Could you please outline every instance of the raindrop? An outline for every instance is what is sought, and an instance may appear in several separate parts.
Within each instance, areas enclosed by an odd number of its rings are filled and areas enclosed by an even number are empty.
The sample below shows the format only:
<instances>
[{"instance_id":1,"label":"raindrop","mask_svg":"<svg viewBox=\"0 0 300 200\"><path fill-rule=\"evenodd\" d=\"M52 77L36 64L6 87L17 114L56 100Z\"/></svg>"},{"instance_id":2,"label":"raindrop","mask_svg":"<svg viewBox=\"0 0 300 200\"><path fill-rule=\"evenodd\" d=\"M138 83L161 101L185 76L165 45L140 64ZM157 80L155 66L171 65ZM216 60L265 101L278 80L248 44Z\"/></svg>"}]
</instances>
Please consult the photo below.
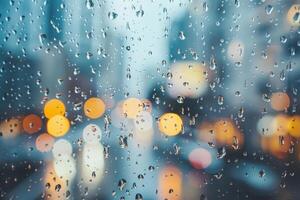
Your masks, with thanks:
<instances>
[{"instance_id":1,"label":"raindrop","mask_svg":"<svg viewBox=\"0 0 300 200\"><path fill-rule=\"evenodd\" d=\"M265 10L268 16L269 15L271 14L273 10L273 6L271 5L267 5L265 8Z\"/></svg>"},{"instance_id":2,"label":"raindrop","mask_svg":"<svg viewBox=\"0 0 300 200\"><path fill-rule=\"evenodd\" d=\"M46 189L49 189L51 186L49 182L48 181L45 185Z\"/></svg>"},{"instance_id":3,"label":"raindrop","mask_svg":"<svg viewBox=\"0 0 300 200\"><path fill-rule=\"evenodd\" d=\"M66 192L66 196L67 198L70 197L71 193L68 189Z\"/></svg>"},{"instance_id":4,"label":"raindrop","mask_svg":"<svg viewBox=\"0 0 300 200\"><path fill-rule=\"evenodd\" d=\"M186 38L183 31L180 31L178 35L179 39L181 40L185 40Z\"/></svg>"},{"instance_id":5,"label":"raindrop","mask_svg":"<svg viewBox=\"0 0 300 200\"><path fill-rule=\"evenodd\" d=\"M94 170L92 173L92 177L95 178L96 176L96 172Z\"/></svg>"},{"instance_id":6,"label":"raindrop","mask_svg":"<svg viewBox=\"0 0 300 200\"><path fill-rule=\"evenodd\" d=\"M173 76L171 72L168 72L167 74L167 78L170 79L172 79Z\"/></svg>"},{"instance_id":7,"label":"raindrop","mask_svg":"<svg viewBox=\"0 0 300 200\"><path fill-rule=\"evenodd\" d=\"M267 94L263 94L262 97L263 101L266 102L270 102L270 98Z\"/></svg>"},{"instance_id":8,"label":"raindrop","mask_svg":"<svg viewBox=\"0 0 300 200\"><path fill-rule=\"evenodd\" d=\"M177 97L177 101L179 104L183 104L184 102L184 97L180 96Z\"/></svg>"},{"instance_id":9,"label":"raindrop","mask_svg":"<svg viewBox=\"0 0 300 200\"><path fill-rule=\"evenodd\" d=\"M223 105L224 103L224 97L221 95L219 95L218 98L218 105Z\"/></svg>"},{"instance_id":10,"label":"raindrop","mask_svg":"<svg viewBox=\"0 0 300 200\"><path fill-rule=\"evenodd\" d=\"M59 192L61 188L61 186L62 185L58 184L55 186L55 191Z\"/></svg>"},{"instance_id":11,"label":"raindrop","mask_svg":"<svg viewBox=\"0 0 300 200\"><path fill-rule=\"evenodd\" d=\"M216 62L214 56L212 56L210 60L210 68L211 70L215 70L216 68Z\"/></svg>"},{"instance_id":12,"label":"raindrop","mask_svg":"<svg viewBox=\"0 0 300 200\"><path fill-rule=\"evenodd\" d=\"M300 19L300 13L298 12L296 12L293 17L293 21L296 23L298 23Z\"/></svg>"},{"instance_id":13,"label":"raindrop","mask_svg":"<svg viewBox=\"0 0 300 200\"><path fill-rule=\"evenodd\" d=\"M139 193L138 192L135 196L135 200L143 200L143 196Z\"/></svg>"},{"instance_id":14,"label":"raindrop","mask_svg":"<svg viewBox=\"0 0 300 200\"><path fill-rule=\"evenodd\" d=\"M244 113L244 109L245 108L241 107L238 112L238 117L241 118L243 117Z\"/></svg>"},{"instance_id":15,"label":"raindrop","mask_svg":"<svg viewBox=\"0 0 300 200\"><path fill-rule=\"evenodd\" d=\"M284 81L286 76L284 70L281 71L279 77L280 75L280 80L283 81Z\"/></svg>"},{"instance_id":16,"label":"raindrop","mask_svg":"<svg viewBox=\"0 0 300 200\"><path fill-rule=\"evenodd\" d=\"M106 146L104 148L104 157L107 158L109 157L109 148L110 147Z\"/></svg>"},{"instance_id":17,"label":"raindrop","mask_svg":"<svg viewBox=\"0 0 300 200\"><path fill-rule=\"evenodd\" d=\"M118 14L114 12L109 12L108 15L109 19L113 20L117 18L118 16Z\"/></svg>"},{"instance_id":18,"label":"raindrop","mask_svg":"<svg viewBox=\"0 0 300 200\"><path fill-rule=\"evenodd\" d=\"M150 171L154 171L155 167L151 165L148 167L149 172Z\"/></svg>"},{"instance_id":19,"label":"raindrop","mask_svg":"<svg viewBox=\"0 0 300 200\"><path fill-rule=\"evenodd\" d=\"M203 6L203 9L206 13L208 11L208 7L207 2L204 2L202 6Z\"/></svg>"},{"instance_id":20,"label":"raindrop","mask_svg":"<svg viewBox=\"0 0 300 200\"><path fill-rule=\"evenodd\" d=\"M234 3L237 8L240 6L240 1L238 0L234 0Z\"/></svg>"},{"instance_id":21,"label":"raindrop","mask_svg":"<svg viewBox=\"0 0 300 200\"><path fill-rule=\"evenodd\" d=\"M86 0L86 3L85 1L86 6L88 9L92 9L94 6L94 4L92 0Z\"/></svg>"},{"instance_id":22,"label":"raindrop","mask_svg":"<svg viewBox=\"0 0 300 200\"><path fill-rule=\"evenodd\" d=\"M221 159L225 157L226 153L226 151L225 147L222 147L218 149L217 155L217 159Z\"/></svg>"},{"instance_id":23,"label":"raindrop","mask_svg":"<svg viewBox=\"0 0 300 200\"><path fill-rule=\"evenodd\" d=\"M128 147L127 139L128 138L124 136L120 136L119 139L119 144L121 148L125 148Z\"/></svg>"},{"instance_id":24,"label":"raindrop","mask_svg":"<svg viewBox=\"0 0 300 200\"><path fill-rule=\"evenodd\" d=\"M234 150L238 150L239 146L239 142L237 137L235 136L233 136L233 141L232 146Z\"/></svg>"},{"instance_id":25,"label":"raindrop","mask_svg":"<svg viewBox=\"0 0 300 200\"><path fill-rule=\"evenodd\" d=\"M86 54L86 58L89 60L92 58L93 54L91 52L87 52Z\"/></svg>"},{"instance_id":26,"label":"raindrop","mask_svg":"<svg viewBox=\"0 0 300 200\"><path fill-rule=\"evenodd\" d=\"M136 14L137 17L143 17L144 13L144 9L143 11L140 7L140 10L137 11Z\"/></svg>"},{"instance_id":27,"label":"raindrop","mask_svg":"<svg viewBox=\"0 0 300 200\"><path fill-rule=\"evenodd\" d=\"M283 44L287 42L287 37L285 36L280 36L280 42Z\"/></svg>"},{"instance_id":28,"label":"raindrop","mask_svg":"<svg viewBox=\"0 0 300 200\"><path fill-rule=\"evenodd\" d=\"M140 180L145 178L144 177L142 174L139 174L138 176L138 180L139 178Z\"/></svg>"},{"instance_id":29,"label":"raindrop","mask_svg":"<svg viewBox=\"0 0 300 200\"><path fill-rule=\"evenodd\" d=\"M264 177L265 175L265 171L264 170L260 170L259 173L259 177Z\"/></svg>"},{"instance_id":30,"label":"raindrop","mask_svg":"<svg viewBox=\"0 0 300 200\"><path fill-rule=\"evenodd\" d=\"M126 180L122 178L122 179L119 180L118 185L120 191L121 189L121 192L124 188L127 182Z\"/></svg>"},{"instance_id":31,"label":"raindrop","mask_svg":"<svg viewBox=\"0 0 300 200\"><path fill-rule=\"evenodd\" d=\"M181 148L179 148L181 147L176 144L173 145L174 150L174 154L177 155L179 154Z\"/></svg>"},{"instance_id":32,"label":"raindrop","mask_svg":"<svg viewBox=\"0 0 300 200\"><path fill-rule=\"evenodd\" d=\"M41 33L40 35L39 33L39 40L41 45L44 45L44 43L47 39L47 35L45 33Z\"/></svg>"}]
</instances>

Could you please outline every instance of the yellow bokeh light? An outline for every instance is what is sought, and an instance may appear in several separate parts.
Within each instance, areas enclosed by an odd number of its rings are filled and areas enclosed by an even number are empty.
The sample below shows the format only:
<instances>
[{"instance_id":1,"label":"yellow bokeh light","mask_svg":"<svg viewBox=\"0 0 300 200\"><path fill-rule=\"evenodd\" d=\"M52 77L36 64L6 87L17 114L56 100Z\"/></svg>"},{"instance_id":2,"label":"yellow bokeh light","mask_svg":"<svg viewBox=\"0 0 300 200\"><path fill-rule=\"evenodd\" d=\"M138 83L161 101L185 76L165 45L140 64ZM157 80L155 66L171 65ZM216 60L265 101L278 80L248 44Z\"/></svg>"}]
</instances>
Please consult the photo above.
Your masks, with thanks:
<instances>
[{"instance_id":1,"label":"yellow bokeh light","mask_svg":"<svg viewBox=\"0 0 300 200\"><path fill-rule=\"evenodd\" d=\"M70 127L70 123L68 119L65 117L61 115L57 115L53 117L47 122L47 130L49 134L55 137L59 137L63 136L68 132Z\"/></svg>"},{"instance_id":2,"label":"yellow bokeh light","mask_svg":"<svg viewBox=\"0 0 300 200\"><path fill-rule=\"evenodd\" d=\"M294 116L292 117L291 117L289 122L288 125L288 131L291 136L299 138L297 137L300 137L300 116Z\"/></svg>"},{"instance_id":3,"label":"yellow bokeh light","mask_svg":"<svg viewBox=\"0 0 300 200\"><path fill-rule=\"evenodd\" d=\"M66 110L65 106L63 102L57 99L51 99L53 100L49 100L45 105L44 109L44 113L46 117L47 118L49 119L56 115L64 115L66 111Z\"/></svg>"},{"instance_id":4,"label":"yellow bokeh light","mask_svg":"<svg viewBox=\"0 0 300 200\"><path fill-rule=\"evenodd\" d=\"M122 109L125 116L132 119L135 119L138 115L143 109L143 102L136 98L129 98L125 100L122 105Z\"/></svg>"},{"instance_id":5,"label":"yellow bokeh light","mask_svg":"<svg viewBox=\"0 0 300 200\"><path fill-rule=\"evenodd\" d=\"M165 134L169 136L174 136L178 134L182 131L183 125L182 118L181 120L180 116L174 113L164 113L159 119L158 126L160 131Z\"/></svg>"},{"instance_id":6,"label":"yellow bokeh light","mask_svg":"<svg viewBox=\"0 0 300 200\"><path fill-rule=\"evenodd\" d=\"M168 92L172 97L176 98L179 96L189 97L193 98L197 98L202 95L207 91L208 86L208 82L211 77L209 71L205 66L200 63L192 62L178 62L180 63L175 63L172 67L170 72L168 76L168 85L172 85L172 87L167 87L168 91Z\"/></svg>"},{"instance_id":7,"label":"yellow bokeh light","mask_svg":"<svg viewBox=\"0 0 300 200\"><path fill-rule=\"evenodd\" d=\"M105 105L104 101L99 98L93 97L87 100L84 105L84 112L86 116L92 119L96 119L101 117L104 114L106 106Z\"/></svg>"}]
</instances>

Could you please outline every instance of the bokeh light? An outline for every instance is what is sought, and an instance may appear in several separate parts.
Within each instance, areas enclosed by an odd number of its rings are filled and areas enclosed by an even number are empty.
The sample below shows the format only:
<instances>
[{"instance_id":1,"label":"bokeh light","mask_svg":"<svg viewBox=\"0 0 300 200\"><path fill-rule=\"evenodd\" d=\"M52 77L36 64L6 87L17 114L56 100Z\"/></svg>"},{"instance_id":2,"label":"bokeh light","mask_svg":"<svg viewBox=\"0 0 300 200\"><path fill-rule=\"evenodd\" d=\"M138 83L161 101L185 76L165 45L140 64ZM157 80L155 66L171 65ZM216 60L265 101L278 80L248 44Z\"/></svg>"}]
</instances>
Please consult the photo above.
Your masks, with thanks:
<instances>
[{"instance_id":1,"label":"bokeh light","mask_svg":"<svg viewBox=\"0 0 300 200\"><path fill-rule=\"evenodd\" d=\"M181 200L182 198L182 188L183 180L182 173L179 168L178 168L174 166L167 166L163 168L162 168L159 174L159 190L158 188L160 200L168 199L177 200Z\"/></svg>"},{"instance_id":2,"label":"bokeh light","mask_svg":"<svg viewBox=\"0 0 300 200\"><path fill-rule=\"evenodd\" d=\"M284 159L289 153L289 151L292 145L292 140L291 136L287 135L273 135L269 137L262 137L261 140L262 149L267 152L269 152L273 155L279 159Z\"/></svg>"},{"instance_id":3,"label":"bokeh light","mask_svg":"<svg viewBox=\"0 0 300 200\"><path fill-rule=\"evenodd\" d=\"M212 158L210 152L207 150L203 148L197 148L193 150L192 150L189 155L189 160L192 166L196 169L204 169L208 167L211 163L212 162Z\"/></svg>"},{"instance_id":4,"label":"bokeh light","mask_svg":"<svg viewBox=\"0 0 300 200\"><path fill-rule=\"evenodd\" d=\"M88 143L89 144L95 144L100 142L102 136L102 132L100 128L100 127L95 124L90 124L86 126L83 130L83 138L84 142Z\"/></svg>"},{"instance_id":5,"label":"bokeh light","mask_svg":"<svg viewBox=\"0 0 300 200\"><path fill-rule=\"evenodd\" d=\"M40 135L36 138L35 146L36 145L37 150L39 150L41 152L48 152L52 150L55 140L54 137L53 137L46 133L44 133Z\"/></svg>"},{"instance_id":6,"label":"bokeh light","mask_svg":"<svg viewBox=\"0 0 300 200\"><path fill-rule=\"evenodd\" d=\"M174 98L178 98L178 96L186 97L197 98L204 94L206 91L208 87L208 79L209 75L208 71L205 66L199 63L193 62L178 62L180 63L176 63L172 66L168 76L168 83L169 87L167 87L168 91L169 94Z\"/></svg>"},{"instance_id":7,"label":"bokeh light","mask_svg":"<svg viewBox=\"0 0 300 200\"><path fill-rule=\"evenodd\" d=\"M230 60L235 63L239 63L242 62L245 52L244 53L245 49L244 44L240 41L236 40L232 40L234 41L231 41L228 47L227 53Z\"/></svg>"},{"instance_id":8,"label":"bokeh light","mask_svg":"<svg viewBox=\"0 0 300 200\"><path fill-rule=\"evenodd\" d=\"M222 118L214 122L213 129L213 131L215 135L216 144L227 145L231 146L235 150L239 148L243 145L244 139L243 135L239 130L231 119L227 118Z\"/></svg>"},{"instance_id":9,"label":"bokeh light","mask_svg":"<svg viewBox=\"0 0 300 200\"><path fill-rule=\"evenodd\" d=\"M105 105L104 101L102 99L94 97L90 98L84 103L84 112L87 117L92 119L96 119L101 117L104 114L106 106Z\"/></svg>"},{"instance_id":10,"label":"bokeh light","mask_svg":"<svg viewBox=\"0 0 300 200\"><path fill-rule=\"evenodd\" d=\"M63 136L68 132L70 127L70 123L68 119L65 117L61 115L57 115L48 120L47 125L47 130L49 134L55 137L59 137Z\"/></svg>"},{"instance_id":11,"label":"bokeh light","mask_svg":"<svg viewBox=\"0 0 300 200\"><path fill-rule=\"evenodd\" d=\"M216 139L216 136L213 123L205 122L201 123L201 124L198 129L198 135L197 135L199 140L212 144L215 143Z\"/></svg>"},{"instance_id":12,"label":"bokeh light","mask_svg":"<svg viewBox=\"0 0 300 200\"><path fill-rule=\"evenodd\" d=\"M227 118L222 118L212 122L204 122L199 126L198 131L198 137L200 141L202 141L207 142L210 146L219 145L217 146L224 145L228 145L232 147L232 148L236 150L242 146L244 142L244 137L243 135L236 126L231 119Z\"/></svg>"},{"instance_id":13,"label":"bokeh light","mask_svg":"<svg viewBox=\"0 0 300 200\"><path fill-rule=\"evenodd\" d=\"M287 13L287 16L286 17L289 24L293 26L298 27L300 26L300 4L295 4L293 5L289 8L289 9Z\"/></svg>"},{"instance_id":14,"label":"bokeh light","mask_svg":"<svg viewBox=\"0 0 300 200\"><path fill-rule=\"evenodd\" d=\"M290 105L290 101L289 97L286 93L282 92L275 92L277 93L273 93L271 97L271 106L274 110L279 111L283 111L287 109Z\"/></svg>"},{"instance_id":15,"label":"bokeh light","mask_svg":"<svg viewBox=\"0 0 300 200\"><path fill-rule=\"evenodd\" d=\"M48 101L47 101L44 107L44 111L45 117L49 119L55 116L56 115L64 115L66 111L65 105L64 104L61 100L57 99L52 99Z\"/></svg>"},{"instance_id":16,"label":"bokeh light","mask_svg":"<svg viewBox=\"0 0 300 200\"><path fill-rule=\"evenodd\" d=\"M56 141L53 146L52 153L54 157L54 158L58 158L63 155L71 156L72 154L72 146L69 141L68 141L64 139L60 139Z\"/></svg>"},{"instance_id":17,"label":"bokeh light","mask_svg":"<svg viewBox=\"0 0 300 200\"><path fill-rule=\"evenodd\" d=\"M105 165L104 154L104 150L102 144L98 143L90 144L91 143L86 143L83 148L82 154L81 171L81 178L85 186L88 186L89 190L91 191L97 188L103 177Z\"/></svg>"},{"instance_id":18,"label":"bokeh light","mask_svg":"<svg viewBox=\"0 0 300 200\"><path fill-rule=\"evenodd\" d=\"M14 138L18 135L23 131L22 119L21 117L19 118L14 118L3 120L5 121L0 122L0 130L2 137L6 139L10 138Z\"/></svg>"},{"instance_id":19,"label":"bokeh light","mask_svg":"<svg viewBox=\"0 0 300 200\"><path fill-rule=\"evenodd\" d=\"M174 136L178 134L182 131L183 127L183 122L181 118L178 114L174 113L165 113L159 118L158 123L158 127L160 131L168 136Z\"/></svg>"},{"instance_id":20,"label":"bokeh light","mask_svg":"<svg viewBox=\"0 0 300 200\"><path fill-rule=\"evenodd\" d=\"M273 125L275 133L274 135L286 135L288 132L288 126L290 121L290 117L286 115L282 114L280 114L275 116L273 121L274 125Z\"/></svg>"},{"instance_id":21,"label":"bokeh light","mask_svg":"<svg viewBox=\"0 0 300 200\"><path fill-rule=\"evenodd\" d=\"M54 168L54 161L48 163L45 172L44 180L45 190L45 199L55 199L59 200L60 199L65 199L70 197L70 193L69 188L67 184L68 182L63 178L58 176L55 171Z\"/></svg>"},{"instance_id":22,"label":"bokeh light","mask_svg":"<svg viewBox=\"0 0 300 200\"><path fill-rule=\"evenodd\" d=\"M291 136L298 138L300 137L300 116L296 115L291 117L289 122L288 125L288 131Z\"/></svg>"},{"instance_id":23,"label":"bokeh light","mask_svg":"<svg viewBox=\"0 0 300 200\"><path fill-rule=\"evenodd\" d=\"M136 98L129 98L125 100L124 101L122 105L122 109L125 116L132 119L136 118L138 115L143 109L143 102L140 100Z\"/></svg>"},{"instance_id":24,"label":"bokeh light","mask_svg":"<svg viewBox=\"0 0 300 200\"><path fill-rule=\"evenodd\" d=\"M26 133L31 134L35 133L41 130L42 126L42 121L40 117L34 114L29 114L31 115L27 115L23 120L23 128Z\"/></svg>"},{"instance_id":25,"label":"bokeh light","mask_svg":"<svg viewBox=\"0 0 300 200\"><path fill-rule=\"evenodd\" d=\"M257 129L258 133L259 133L263 136L270 136L275 133L276 129L274 122L274 117L270 115L266 115L264 116L260 119L258 121L257 125Z\"/></svg>"},{"instance_id":26,"label":"bokeh light","mask_svg":"<svg viewBox=\"0 0 300 200\"><path fill-rule=\"evenodd\" d=\"M70 155L64 154L58 157L55 157L54 162L54 169L56 174L61 178L70 182L73 180L76 174L76 166L74 158Z\"/></svg>"},{"instance_id":27,"label":"bokeh light","mask_svg":"<svg viewBox=\"0 0 300 200\"><path fill-rule=\"evenodd\" d=\"M148 131L152 129L153 123L152 117L150 113L146 111L143 111L138 114L138 115L134 120L134 127L139 131L143 132Z\"/></svg>"}]
</instances>

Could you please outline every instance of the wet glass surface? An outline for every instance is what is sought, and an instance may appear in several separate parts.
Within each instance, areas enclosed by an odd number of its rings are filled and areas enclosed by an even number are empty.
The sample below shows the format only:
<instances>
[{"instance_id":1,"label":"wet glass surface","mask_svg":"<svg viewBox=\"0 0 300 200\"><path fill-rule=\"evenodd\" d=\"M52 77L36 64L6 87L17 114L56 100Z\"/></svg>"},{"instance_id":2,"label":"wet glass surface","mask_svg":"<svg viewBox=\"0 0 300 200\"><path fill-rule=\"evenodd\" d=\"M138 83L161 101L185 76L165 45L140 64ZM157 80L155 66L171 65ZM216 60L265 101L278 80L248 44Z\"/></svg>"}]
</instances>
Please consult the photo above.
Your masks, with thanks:
<instances>
[{"instance_id":1,"label":"wet glass surface","mask_svg":"<svg viewBox=\"0 0 300 200\"><path fill-rule=\"evenodd\" d=\"M300 36L300 2L293 0L217 0L213 1L201 0L81 0L2 0L0 8L0 189L0 199L48 199L155 200L242 200L299 200L300 172L300 112L299 108L300 70L299 66Z\"/></svg>"}]
</instances>

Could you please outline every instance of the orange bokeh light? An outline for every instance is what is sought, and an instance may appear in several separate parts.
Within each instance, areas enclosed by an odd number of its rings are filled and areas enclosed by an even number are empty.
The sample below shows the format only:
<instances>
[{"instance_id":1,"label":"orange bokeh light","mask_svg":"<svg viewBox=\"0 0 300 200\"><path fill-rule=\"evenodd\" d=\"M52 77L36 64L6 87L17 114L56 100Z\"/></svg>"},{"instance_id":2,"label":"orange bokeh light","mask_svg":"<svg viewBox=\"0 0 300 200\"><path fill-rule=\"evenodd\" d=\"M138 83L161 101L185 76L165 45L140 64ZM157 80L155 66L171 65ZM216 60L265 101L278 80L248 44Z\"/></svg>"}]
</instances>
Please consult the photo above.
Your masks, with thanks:
<instances>
[{"instance_id":1,"label":"orange bokeh light","mask_svg":"<svg viewBox=\"0 0 300 200\"><path fill-rule=\"evenodd\" d=\"M56 115L64 115L66 111L66 110L65 106L63 102L57 99L52 99L48 101L47 101L44 107L44 111L45 117L49 119Z\"/></svg>"},{"instance_id":2,"label":"orange bokeh light","mask_svg":"<svg viewBox=\"0 0 300 200\"><path fill-rule=\"evenodd\" d=\"M37 149L41 152L49 152L52 148L55 141L55 139L53 137L46 133L44 133L40 135L36 138L36 140L35 144Z\"/></svg>"},{"instance_id":3,"label":"orange bokeh light","mask_svg":"<svg viewBox=\"0 0 300 200\"><path fill-rule=\"evenodd\" d=\"M92 97L87 100L84 105L84 112L86 116L92 119L96 119L101 117L104 113L106 108L104 101L102 99L94 97Z\"/></svg>"},{"instance_id":4,"label":"orange bokeh light","mask_svg":"<svg viewBox=\"0 0 300 200\"><path fill-rule=\"evenodd\" d=\"M297 138L300 137L300 116L294 116L290 117L290 119L288 125L288 131L290 135Z\"/></svg>"},{"instance_id":5,"label":"orange bokeh light","mask_svg":"<svg viewBox=\"0 0 300 200\"><path fill-rule=\"evenodd\" d=\"M237 147L243 144L243 136L240 132L236 127L232 121L233 120L225 119L221 119L217 121L216 121L214 125L214 129L216 133L216 141L221 144L234 145Z\"/></svg>"},{"instance_id":6,"label":"orange bokeh light","mask_svg":"<svg viewBox=\"0 0 300 200\"><path fill-rule=\"evenodd\" d=\"M40 117L34 114L29 114L31 115L27 115L23 120L23 128L26 133L32 134L37 132L41 130L42 126L42 121Z\"/></svg>"},{"instance_id":7,"label":"orange bokeh light","mask_svg":"<svg viewBox=\"0 0 300 200\"><path fill-rule=\"evenodd\" d=\"M287 20L290 25L298 27L299 25L300 27L300 21L296 18L295 17L296 15L300 15L300 4L295 4L291 6L287 13L287 17L286 15Z\"/></svg>"},{"instance_id":8,"label":"orange bokeh light","mask_svg":"<svg viewBox=\"0 0 300 200\"><path fill-rule=\"evenodd\" d=\"M0 132L2 133L2 137L5 138L13 138L20 134L23 130L22 120L21 117L19 118L13 118L5 120L0 123Z\"/></svg>"},{"instance_id":9,"label":"orange bokeh light","mask_svg":"<svg viewBox=\"0 0 300 200\"><path fill-rule=\"evenodd\" d=\"M286 93L282 92L276 92L278 93L273 93L271 97L271 106L274 110L279 111L283 111L287 109L290 105L290 101L289 97Z\"/></svg>"},{"instance_id":10,"label":"orange bokeh light","mask_svg":"<svg viewBox=\"0 0 300 200\"><path fill-rule=\"evenodd\" d=\"M179 168L178 168L174 166L166 166L168 167L164 167L160 172L159 179L159 199L162 200L168 199L173 200L181 200L182 194L182 174Z\"/></svg>"},{"instance_id":11,"label":"orange bokeh light","mask_svg":"<svg viewBox=\"0 0 300 200\"><path fill-rule=\"evenodd\" d=\"M68 184L67 180L63 179L63 178L58 176L55 171L54 168L54 164L53 162L49 162L45 172L44 178L45 192L46 198L44 199L66 199L67 196L69 196L68 187L67 183Z\"/></svg>"}]
</instances>

